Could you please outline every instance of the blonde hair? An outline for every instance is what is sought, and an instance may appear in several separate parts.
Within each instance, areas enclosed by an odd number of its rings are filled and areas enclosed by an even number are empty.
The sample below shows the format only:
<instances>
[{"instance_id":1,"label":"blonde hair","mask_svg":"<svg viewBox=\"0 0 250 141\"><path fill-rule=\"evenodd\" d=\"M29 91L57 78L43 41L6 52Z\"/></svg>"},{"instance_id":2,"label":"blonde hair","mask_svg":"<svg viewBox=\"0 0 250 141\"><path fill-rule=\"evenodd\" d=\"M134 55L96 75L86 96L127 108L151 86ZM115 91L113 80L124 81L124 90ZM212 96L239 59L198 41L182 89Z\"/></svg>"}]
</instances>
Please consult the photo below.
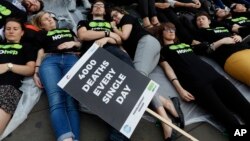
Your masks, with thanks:
<instances>
[{"instance_id":1,"label":"blonde hair","mask_svg":"<svg viewBox=\"0 0 250 141\"><path fill-rule=\"evenodd\" d=\"M42 16L48 13L49 14L51 13L47 11L41 11L39 12L34 16L33 17L31 21L32 24L40 29L42 29L41 20Z\"/></svg>"}]
</instances>

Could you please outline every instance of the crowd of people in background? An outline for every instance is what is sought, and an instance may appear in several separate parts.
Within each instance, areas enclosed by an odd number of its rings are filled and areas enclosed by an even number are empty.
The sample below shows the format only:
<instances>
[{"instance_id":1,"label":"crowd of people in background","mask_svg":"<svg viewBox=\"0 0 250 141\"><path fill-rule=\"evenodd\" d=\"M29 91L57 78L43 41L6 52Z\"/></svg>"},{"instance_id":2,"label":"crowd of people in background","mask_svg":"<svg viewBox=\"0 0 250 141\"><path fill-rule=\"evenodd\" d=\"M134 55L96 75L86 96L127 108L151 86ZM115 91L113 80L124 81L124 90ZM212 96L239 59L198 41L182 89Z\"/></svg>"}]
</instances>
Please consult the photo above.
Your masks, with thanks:
<instances>
[{"instance_id":1,"label":"crowd of people in background","mask_svg":"<svg viewBox=\"0 0 250 141\"><path fill-rule=\"evenodd\" d=\"M33 76L35 84L46 92L49 104L51 122L57 141L80 141L80 123L78 102L57 85L59 81L87 50L95 43L147 77L154 70L157 65L161 66L167 77L179 94L181 100L187 102L194 101L202 108L213 115L226 129L228 133L232 134L235 128L242 124L250 125L250 104L234 86L211 66L200 59L198 55L202 55L212 59L222 67L225 72L235 79L250 87L250 2L246 0L118 0L80 0L89 13L86 19L82 19L74 29L59 27L55 15L43 10L44 4L42 0L0 0L0 7L0 122L0 134L4 131L16 108L22 93L19 89L23 77ZM166 98L157 92L152 101L152 107L160 116L184 129L184 118L179 105L179 98ZM127 141L130 140L112 127L107 141ZM169 141L174 140L172 127L162 123L164 140ZM73 0L73 5L64 8L72 12L77 6L77 0ZM61 39L53 40L52 35L65 34ZM237 120L232 112L238 114L242 121ZM124 9L133 9L131 13ZM139 14L133 16L133 12ZM136 4L136 8L131 6Z\"/></svg>"}]
</instances>

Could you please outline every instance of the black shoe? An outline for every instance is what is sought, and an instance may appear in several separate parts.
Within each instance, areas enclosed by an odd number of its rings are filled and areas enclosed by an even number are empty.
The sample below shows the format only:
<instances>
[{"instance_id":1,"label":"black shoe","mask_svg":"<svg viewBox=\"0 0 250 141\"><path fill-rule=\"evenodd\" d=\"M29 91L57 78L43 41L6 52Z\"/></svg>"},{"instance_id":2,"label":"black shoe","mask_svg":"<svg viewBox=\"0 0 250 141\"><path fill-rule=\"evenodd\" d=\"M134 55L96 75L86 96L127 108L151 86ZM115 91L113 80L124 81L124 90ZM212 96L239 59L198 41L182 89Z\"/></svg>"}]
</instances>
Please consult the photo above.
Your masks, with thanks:
<instances>
[{"instance_id":1,"label":"black shoe","mask_svg":"<svg viewBox=\"0 0 250 141\"><path fill-rule=\"evenodd\" d=\"M185 124L184 117L183 113L180 107L180 102L178 97L172 97L171 100L172 101L175 108L179 117L174 117L174 119L173 123L177 123L177 126L181 127L179 128L184 128Z\"/></svg>"},{"instance_id":2,"label":"black shoe","mask_svg":"<svg viewBox=\"0 0 250 141\"><path fill-rule=\"evenodd\" d=\"M172 141L176 140L177 136L177 133L173 128L171 136L165 139L164 141Z\"/></svg>"},{"instance_id":3,"label":"black shoe","mask_svg":"<svg viewBox=\"0 0 250 141\"><path fill-rule=\"evenodd\" d=\"M130 139L129 139L117 130L115 128L111 127L110 126L111 130L110 128L110 133L108 139L105 141L130 141Z\"/></svg>"}]
</instances>

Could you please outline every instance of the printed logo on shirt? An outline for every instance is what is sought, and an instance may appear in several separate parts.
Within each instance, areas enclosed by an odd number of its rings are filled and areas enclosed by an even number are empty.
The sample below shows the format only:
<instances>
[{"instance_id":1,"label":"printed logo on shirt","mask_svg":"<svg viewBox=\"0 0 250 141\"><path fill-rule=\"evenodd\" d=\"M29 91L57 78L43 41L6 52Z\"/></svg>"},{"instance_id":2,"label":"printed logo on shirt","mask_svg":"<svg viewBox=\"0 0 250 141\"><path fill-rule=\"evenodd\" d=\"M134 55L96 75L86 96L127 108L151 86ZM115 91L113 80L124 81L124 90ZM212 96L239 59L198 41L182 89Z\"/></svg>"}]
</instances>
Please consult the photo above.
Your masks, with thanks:
<instances>
[{"instance_id":1,"label":"printed logo on shirt","mask_svg":"<svg viewBox=\"0 0 250 141\"><path fill-rule=\"evenodd\" d=\"M22 49L22 45L18 44L12 44L8 45L0 45L0 55L18 55L18 50Z\"/></svg>"},{"instance_id":2,"label":"printed logo on shirt","mask_svg":"<svg viewBox=\"0 0 250 141\"><path fill-rule=\"evenodd\" d=\"M193 51L190 47L190 45L183 43L175 45L173 45L169 46L169 49L172 50L177 50L175 51L179 54L181 54L189 52L193 52Z\"/></svg>"},{"instance_id":3,"label":"printed logo on shirt","mask_svg":"<svg viewBox=\"0 0 250 141\"><path fill-rule=\"evenodd\" d=\"M3 16L9 16L11 14L11 10L7 9L5 6L1 5L0 6L0 18L1 20Z\"/></svg>"},{"instance_id":4,"label":"printed logo on shirt","mask_svg":"<svg viewBox=\"0 0 250 141\"><path fill-rule=\"evenodd\" d=\"M89 23L89 26L92 30L97 31L106 31L104 30L109 31L110 31L111 27L111 24L108 22L100 22L92 21Z\"/></svg>"},{"instance_id":5,"label":"printed logo on shirt","mask_svg":"<svg viewBox=\"0 0 250 141\"><path fill-rule=\"evenodd\" d=\"M206 29L209 30L213 30L215 34L216 33L228 33L230 31L224 27L217 27L213 29L209 28L211 29Z\"/></svg>"},{"instance_id":6,"label":"printed logo on shirt","mask_svg":"<svg viewBox=\"0 0 250 141\"><path fill-rule=\"evenodd\" d=\"M71 30L54 30L52 31L48 31L47 36L52 36L52 40L58 40L62 38L69 38L73 37L73 36L70 31Z\"/></svg>"},{"instance_id":7,"label":"printed logo on shirt","mask_svg":"<svg viewBox=\"0 0 250 141\"><path fill-rule=\"evenodd\" d=\"M250 22L250 20L246 17L241 17L237 18L234 18L230 20L235 23L242 24L246 22Z\"/></svg>"}]
</instances>

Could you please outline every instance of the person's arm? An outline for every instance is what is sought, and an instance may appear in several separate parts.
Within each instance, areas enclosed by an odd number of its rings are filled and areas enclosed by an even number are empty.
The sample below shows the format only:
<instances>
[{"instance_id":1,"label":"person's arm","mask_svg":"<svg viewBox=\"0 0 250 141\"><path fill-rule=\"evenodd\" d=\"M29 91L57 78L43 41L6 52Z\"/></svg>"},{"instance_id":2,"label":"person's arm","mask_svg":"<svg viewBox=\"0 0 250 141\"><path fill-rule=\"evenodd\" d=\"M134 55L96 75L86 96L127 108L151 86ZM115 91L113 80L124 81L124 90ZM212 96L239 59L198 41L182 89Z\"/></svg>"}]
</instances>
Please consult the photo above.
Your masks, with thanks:
<instances>
[{"instance_id":1,"label":"person's arm","mask_svg":"<svg viewBox=\"0 0 250 141\"><path fill-rule=\"evenodd\" d=\"M161 66L164 72L175 88L178 93L179 93L181 98L186 101L188 101L195 100L194 96L184 89L179 82L179 81L174 71L170 65L169 65L167 61L164 61L160 63Z\"/></svg>"},{"instance_id":2,"label":"person's arm","mask_svg":"<svg viewBox=\"0 0 250 141\"><path fill-rule=\"evenodd\" d=\"M161 9L165 9L170 7L172 5L170 3L166 2L155 2L155 7ZM173 3L172 8L174 5Z\"/></svg>"},{"instance_id":3,"label":"person's arm","mask_svg":"<svg viewBox=\"0 0 250 141\"><path fill-rule=\"evenodd\" d=\"M187 3L176 1L174 5L176 7L181 7L194 8L200 8L201 6L200 2L198 1Z\"/></svg>"},{"instance_id":4,"label":"person's arm","mask_svg":"<svg viewBox=\"0 0 250 141\"><path fill-rule=\"evenodd\" d=\"M128 39L131 33L132 29L132 24L126 24L122 26L121 30L119 30L116 26L115 22L111 22L112 27L114 32L120 36L123 41L124 39L124 41Z\"/></svg>"},{"instance_id":5,"label":"person's arm","mask_svg":"<svg viewBox=\"0 0 250 141\"><path fill-rule=\"evenodd\" d=\"M210 48L213 50L216 50L217 49L224 44L234 44L238 42L241 42L242 39L241 38L239 35L235 35L231 37L225 37L210 44Z\"/></svg>"},{"instance_id":6,"label":"person's arm","mask_svg":"<svg viewBox=\"0 0 250 141\"><path fill-rule=\"evenodd\" d=\"M0 64L0 74L7 73L5 72L10 71L17 74L25 76L32 76L34 74L35 62L33 61L29 61L24 65L14 64L10 62L9 63L7 63ZM11 65L10 65L8 64L11 63ZM11 66L11 69L10 67Z\"/></svg>"},{"instance_id":7,"label":"person's arm","mask_svg":"<svg viewBox=\"0 0 250 141\"><path fill-rule=\"evenodd\" d=\"M37 60L36 58L35 72L33 78L35 83L39 88L43 88L42 84L39 77L39 71L43 56L44 56L44 51L45 50L41 49L38 51Z\"/></svg>"},{"instance_id":8,"label":"person's arm","mask_svg":"<svg viewBox=\"0 0 250 141\"><path fill-rule=\"evenodd\" d=\"M77 30L77 35L79 39L79 40L84 41L91 41L105 37L105 32L103 31L99 31L87 30L87 29L86 27L82 27Z\"/></svg>"},{"instance_id":9,"label":"person's arm","mask_svg":"<svg viewBox=\"0 0 250 141\"><path fill-rule=\"evenodd\" d=\"M69 42L65 42L61 44L57 47L59 50L65 49L69 49L75 47L80 48L81 47L81 43L78 41L67 41Z\"/></svg>"},{"instance_id":10,"label":"person's arm","mask_svg":"<svg viewBox=\"0 0 250 141\"><path fill-rule=\"evenodd\" d=\"M120 45L122 43L121 39L118 35L113 32L97 31L89 30L88 31L86 27L82 27L77 30L77 35L80 41L92 41L100 39L106 37L113 38L109 40L112 41L116 40L114 41L116 42L107 42L112 44L116 44Z\"/></svg>"}]
</instances>

